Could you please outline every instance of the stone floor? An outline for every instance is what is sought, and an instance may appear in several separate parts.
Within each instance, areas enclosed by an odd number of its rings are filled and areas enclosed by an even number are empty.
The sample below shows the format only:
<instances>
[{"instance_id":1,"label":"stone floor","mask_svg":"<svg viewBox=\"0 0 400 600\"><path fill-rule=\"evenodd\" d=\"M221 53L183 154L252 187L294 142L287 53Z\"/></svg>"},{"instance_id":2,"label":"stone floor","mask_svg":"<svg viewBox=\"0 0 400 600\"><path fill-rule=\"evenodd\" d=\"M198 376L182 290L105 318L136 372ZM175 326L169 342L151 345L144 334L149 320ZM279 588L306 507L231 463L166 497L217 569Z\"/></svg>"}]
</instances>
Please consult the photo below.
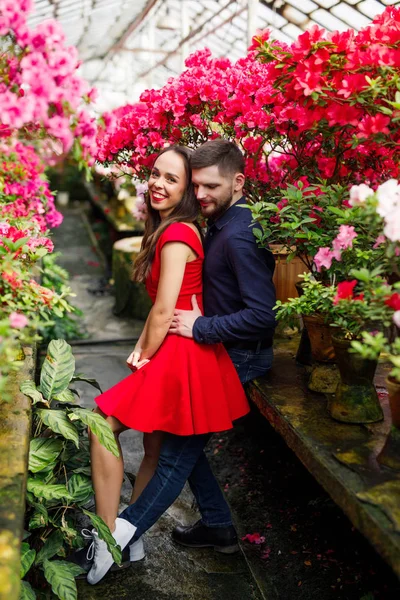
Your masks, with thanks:
<instances>
[{"instance_id":1,"label":"stone floor","mask_svg":"<svg viewBox=\"0 0 400 600\"><path fill-rule=\"evenodd\" d=\"M263 417L255 411L232 431L213 436L208 452L214 469L231 505L239 534L242 538L249 534L259 534L242 542L242 553L232 557L219 555L207 550L189 551L178 548L170 542L169 532L176 522L191 522L197 518L187 489L170 510L146 535L147 556L145 561L126 571L109 575L104 582L93 588L79 581L79 600L95 600L106 597L110 600L128 599L137 600L269 600L394 600L400 598L400 584L394 575L305 469ZM96 378L105 390L127 374L124 362L141 327L141 322L115 318L112 313L113 296L94 296L87 291L87 287L95 287L103 271L83 221L77 211L68 211L64 223L55 235L56 248L64 253L59 261L71 272L73 289L78 293L75 303L85 311L85 323L89 338L73 346L78 370ZM122 439L127 472L135 473L141 458L141 435L135 432L124 433ZM81 383L80 388L86 406L93 406L93 388ZM123 488L122 502L126 503L131 492L128 481Z\"/></svg>"}]
</instances>

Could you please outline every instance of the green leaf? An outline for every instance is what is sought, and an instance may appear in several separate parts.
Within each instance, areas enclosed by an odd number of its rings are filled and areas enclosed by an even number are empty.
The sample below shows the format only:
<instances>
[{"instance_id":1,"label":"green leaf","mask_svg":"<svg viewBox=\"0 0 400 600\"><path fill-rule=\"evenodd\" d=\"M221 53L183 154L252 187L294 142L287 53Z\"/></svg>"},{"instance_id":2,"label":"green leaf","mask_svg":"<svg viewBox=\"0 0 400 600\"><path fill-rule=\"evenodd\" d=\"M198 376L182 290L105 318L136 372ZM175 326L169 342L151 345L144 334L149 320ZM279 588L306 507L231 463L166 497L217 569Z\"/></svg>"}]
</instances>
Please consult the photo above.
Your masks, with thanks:
<instances>
[{"instance_id":1,"label":"green leaf","mask_svg":"<svg viewBox=\"0 0 400 600\"><path fill-rule=\"evenodd\" d=\"M29 522L29 529L31 530L47 526L48 522L48 512L46 507L42 504L38 503L34 503L34 512Z\"/></svg>"},{"instance_id":2,"label":"green leaf","mask_svg":"<svg viewBox=\"0 0 400 600\"><path fill-rule=\"evenodd\" d=\"M70 494L65 486L61 484L47 484L40 480L32 478L28 478L27 486L27 490L33 493L33 495L40 499L53 500L61 499L72 500L72 498Z\"/></svg>"},{"instance_id":3,"label":"green leaf","mask_svg":"<svg viewBox=\"0 0 400 600\"><path fill-rule=\"evenodd\" d=\"M63 546L63 542L64 540L62 532L56 529L47 539L44 545L38 553L36 559L35 564L38 565L51 558L58 553Z\"/></svg>"},{"instance_id":4,"label":"green leaf","mask_svg":"<svg viewBox=\"0 0 400 600\"><path fill-rule=\"evenodd\" d=\"M97 515L89 511L82 509L83 513L87 515L90 519L96 530L100 538L106 542L109 552L111 553L114 560L120 566L122 559L122 553L120 548L117 544L105 522Z\"/></svg>"},{"instance_id":5,"label":"green leaf","mask_svg":"<svg viewBox=\"0 0 400 600\"><path fill-rule=\"evenodd\" d=\"M40 381L40 390L44 396L48 400L64 391L68 386L73 376L75 368L75 360L72 354L71 346L63 340L53 340L48 344L47 354L41 370Z\"/></svg>"},{"instance_id":6,"label":"green leaf","mask_svg":"<svg viewBox=\"0 0 400 600\"><path fill-rule=\"evenodd\" d=\"M54 397L54 401L55 400L62 403L69 403L73 404L76 402L75 398L74 393L73 391L69 389L65 389L65 390L55 396Z\"/></svg>"},{"instance_id":7,"label":"green leaf","mask_svg":"<svg viewBox=\"0 0 400 600\"><path fill-rule=\"evenodd\" d=\"M29 470L34 473L41 471L48 467L51 464L55 463L63 447L63 443L61 439L47 438L40 438L35 438L30 441L29 460Z\"/></svg>"},{"instance_id":8,"label":"green leaf","mask_svg":"<svg viewBox=\"0 0 400 600\"><path fill-rule=\"evenodd\" d=\"M73 441L78 449L79 447L79 435L78 431L68 418L64 411L64 410L41 409L37 410L37 414L42 421L53 431L60 434L65 438Z\"/></svg>"},{"instance_id":9,"label":"green leaf","mask_svg":"<svg viewBox=\"0 0 400 600\"><path fill-rule=\"evenodd\" d=\"M24 541L21 545L21 554L20 575L21 579L27 574L32 565L35 560L36 555L36 551L33 549L31 549L29 544Z\"/></svg>"},{"instance_id":10,"label":"green leaf","mask_svg":"<svg viewBox=\"0 0 400 600\"><path fill-rule=\"evenodd\" d=\"M31 586L27 581L21 581L20 600L36 600L36 594L32 587Z\"/></svg>"},{"instance_id":11,"label":"green leaf","mask_svg":"<svg viewBox=\"0 0 400 600\"><path fill-rule=\"evenodd\" d=\"M69 480L67 486L70 493L73 498L74 502L80 504L84 504L90 499L93 494L93 489L92 485L91 478L79 473L74 473Z\"/></svg>"},{"instance_id":12,"label":"green leaf","mask_svg":"<svg viewBox=\"0 0 400 600\"><path fill-rule=\"evenodd\" d=\"M112 430L109 424L102 416L87 409L72 409L71 413L68 415L71 420L80 420L89 427L92 432L99 440L101 444L115 456L119 458L119 450Z\"/></svg>"},{"instance_id":13,"label":"green leaf","mask_svg":"<svg viewBox=\"0 0 400 600\"><path fill-rule=\"evenodd\" d=\"M99 384L95 379L86 377L84 374L80 373L74 375L71 381L73 382L80 381L85 382L91 385L97 389L102 393L102 390Z\"/></svg>"},{"instance_id":14,"label":"green leaf","mask_svg":"<svg viewBox=\"0 0 400 600\"><path fill-rule=\"evenodd\" d=\"M344 210L337 208L339 207L332 206L328 205L330 206L327 206L327 210L328 210L334 214L335 214L341 217L344 217L346 213L345 212Z\"/></svg>"},{"instance_id":15,"label":"green leaf","mask_svg":"<svg viewBox=\"0 0 400 600\"><path fill-rule=\"evenodd\" d=\"M39 402L46 402L43 396L39 390L38 390L33 382L29 380L22 382L20 386L20 391L27 396L33 401L33 405Z\"/></svg>"},{"instance_id":16,"label":"green leaf","mask_svg":"<svg viewBox=\"0 0 400 600\"><path fill-rule=\"evenodd\" d=\"M45 560L43 564L45 578L51 586L53 592L61 600L77 600L77 591L75 579L76 576L85 572L80 566L64 561L51 561Z\"/></svg>"}]
</instances>

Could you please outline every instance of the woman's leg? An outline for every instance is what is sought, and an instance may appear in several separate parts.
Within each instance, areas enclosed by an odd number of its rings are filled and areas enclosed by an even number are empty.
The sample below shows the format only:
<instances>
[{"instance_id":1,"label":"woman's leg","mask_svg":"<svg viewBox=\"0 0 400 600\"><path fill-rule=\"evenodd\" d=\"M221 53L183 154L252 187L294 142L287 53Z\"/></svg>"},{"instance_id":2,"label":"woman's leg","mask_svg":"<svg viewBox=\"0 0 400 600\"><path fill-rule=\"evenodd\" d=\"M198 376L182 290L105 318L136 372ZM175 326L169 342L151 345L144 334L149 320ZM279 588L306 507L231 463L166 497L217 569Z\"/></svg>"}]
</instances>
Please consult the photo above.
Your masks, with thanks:
<instances>
[{"instance_id":1,"label":"woman's leg","mask_svg":"<svg viewBox=\"0 0 400 600\"><path fill-rule=\"evenodd\" d=\"M121 448L119 441L119 434L127 429L119 420L114 417L107 417L100 409L96 408L94 412L102 415L110 425L113 431L119 450L120 456L116 457L103 446L93 432L89 431L92 476L92 480L95 493L96 512L105 522L112 532L115 528L115 520L118 514L121 488L123 480L123 460Z\"/></svg>"},{"instance_id":2,"label":"woman's leg","mask_svg":"<svg viewBox=\"0 0 400 600\"><path fill-rule=\"evenodd\" d=\"M135 502L138 498L153 476L158 464L163 437L163 432L159 431L155 431L151 433L144 433L143 440L144 452L144 456L137 474L131 498L131 504Z\"/></svg>"}]
</instances>

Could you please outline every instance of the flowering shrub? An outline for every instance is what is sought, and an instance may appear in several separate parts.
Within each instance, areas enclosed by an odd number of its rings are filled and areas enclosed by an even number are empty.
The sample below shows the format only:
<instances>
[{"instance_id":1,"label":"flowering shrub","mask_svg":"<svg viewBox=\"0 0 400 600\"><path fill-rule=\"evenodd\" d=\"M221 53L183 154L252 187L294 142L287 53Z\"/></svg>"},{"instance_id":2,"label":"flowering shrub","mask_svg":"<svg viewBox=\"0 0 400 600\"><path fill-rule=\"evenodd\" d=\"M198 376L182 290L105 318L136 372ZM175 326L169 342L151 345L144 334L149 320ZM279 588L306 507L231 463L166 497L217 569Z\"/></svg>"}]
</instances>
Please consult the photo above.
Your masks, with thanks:
<instances>
[{"instance_id":1,"label":"flowering shrub","mask_svg":"<svg viewBox=\"0 0 400 600\"><path fill-rule=\"evenodd\" d=\"M6 399L7 377L12 370L17 369L20 344L39 340L38 329L52 325L51 315L62 317L71 308L66 299L71 294L67 286L59 293L38 284L36 280L40 272L36 262L54 249L47 230L60 224L63 217L56 209L44 172L46 164L50 162L50 151L63 154L73 148L73 153L82 168L91 162L96 130L94 121L83 106L94 99L94 93L75 72L79 65L76 49L65 46L65 39L58 23L51 21L38 25L33 31L28 28L26 20L32 5L31 0L3 0L0 4L0 39L2 50L0 62L0 301L2 316L0 323L0 392L2 400Z\"/></svg>"},{"instance_id":2,"label":"flowering shrub","mask_svg":"<svg viewBox=\"0 0 400 600\"><path fill-rule=\"evenodd\" d=\"M301 180L305 186L319 185L323 179L330 185L356 183L362 177L371 183L379 183L389 177L397 177L399 170L396 146L399 140L399 119L400 99L397 94L400 9L391 7L357 34L352 30L329 33L315 25L289 46L269 39L268 33L255 37L247 57L234 63L226 59L212 59L208 50L198 51L186 61L187 70L175 78L171 78L161 90L150 90L143 93L139 103L125 107L105 116L105 129L100 129L98 137L98 160L128 164L140 171L147 168L156 152L166 144L180 142L192 147L218 135L237 140L246 155L247 194L252 201L265 200L279 201L283 190Z\"/></svg>"},{"instance_id":3,"label":"flowering shrub","mask_svg":"<svg viewBox=\"0 0 400 600\"><path fill-rule=\"evenodd\" d=\"M85 81L76 74L79 62L76 48L65 46L65 37L59 24L51 20L41 23L32 31L28 28L26 19L32 7L32 0L20 0L10 1L4 0L0 6L0 37L2 45L2 53L0 61L0 77L2 84L0 92L0 136L5 137L27 131L33 135L45 132L49 140L54 139L59 143L62 153L68 152L75 142L75 155L83 161L92 161L96 129L95 122L83 106L83 101L90 102L95 99L95 91L90 89Z\"/></svg>"},{"instance_id":4,"label":"flowering shrub","mask_svg":"<svg viewBox=\"0 0 400 600\"><path fill-rule=\"evenodd\" d=\"M354 279L340 282L336 287L332 305L329 315L331 325L340 329L340 334L349 339L361 339L363 331L378 331L392 324L396 308L394 302L400 295L395 291L400 288L400 282L390 286L381 275L379 267L372 271L367 269L353 270L349 273Z\"/></svg>"}]
</instances>

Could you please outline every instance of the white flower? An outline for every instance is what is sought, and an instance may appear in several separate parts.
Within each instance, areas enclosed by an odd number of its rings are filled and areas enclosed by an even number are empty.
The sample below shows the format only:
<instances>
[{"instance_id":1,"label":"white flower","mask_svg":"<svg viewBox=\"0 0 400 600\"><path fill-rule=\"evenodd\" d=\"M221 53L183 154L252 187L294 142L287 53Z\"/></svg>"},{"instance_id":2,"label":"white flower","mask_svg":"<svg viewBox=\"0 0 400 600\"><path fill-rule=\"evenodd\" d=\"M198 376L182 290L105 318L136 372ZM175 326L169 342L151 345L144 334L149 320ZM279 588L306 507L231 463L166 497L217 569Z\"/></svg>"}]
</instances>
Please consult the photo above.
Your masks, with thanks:
<instances>
[{"instance_id":1,"label":"white flower","mask_svg":"<svg viewBox=\"0 0 400 600\"><path fill-rule=\"evenodd\" d=\"M396 311L395 311L393 315L393 320L395 324L399 329L400 327L400 310Z\"/></svg>"},{"instance_id":2,"label":"white flower","mask_svg":"<svg viewBox=\"0 0 400 600\"><path fill-rule=\"evenodd\" d=\"M349 205L354 206L359 205L364 203L368 197L374 194L374 191L367 185L363 183L359 185L354 185L350 190L350 196Z\"/></svg>"},{"instance_id":3,"label":"white flower","mask_svg":"<svg viewBox=\"0 0 400 600\"><path fill-rule=\"evenodd\" d=\"M393 242L400 241L400 202L396 210L392 212L385 218L385 222L384 233L387 238Z\"/></svg>"},{"instance_id":4,"label":"white flower","mask_svg":"<svg viewBox=\"0 0 400 600\"><path fill-rule=\"evenodd\" d=\"M377 210L378 214L382 217L386 217L390 215L389 214L398 209L400 209L400 187L396 179L390 179L378 187L377 192L378 205Z\"/></svg>"}]
</instances>

